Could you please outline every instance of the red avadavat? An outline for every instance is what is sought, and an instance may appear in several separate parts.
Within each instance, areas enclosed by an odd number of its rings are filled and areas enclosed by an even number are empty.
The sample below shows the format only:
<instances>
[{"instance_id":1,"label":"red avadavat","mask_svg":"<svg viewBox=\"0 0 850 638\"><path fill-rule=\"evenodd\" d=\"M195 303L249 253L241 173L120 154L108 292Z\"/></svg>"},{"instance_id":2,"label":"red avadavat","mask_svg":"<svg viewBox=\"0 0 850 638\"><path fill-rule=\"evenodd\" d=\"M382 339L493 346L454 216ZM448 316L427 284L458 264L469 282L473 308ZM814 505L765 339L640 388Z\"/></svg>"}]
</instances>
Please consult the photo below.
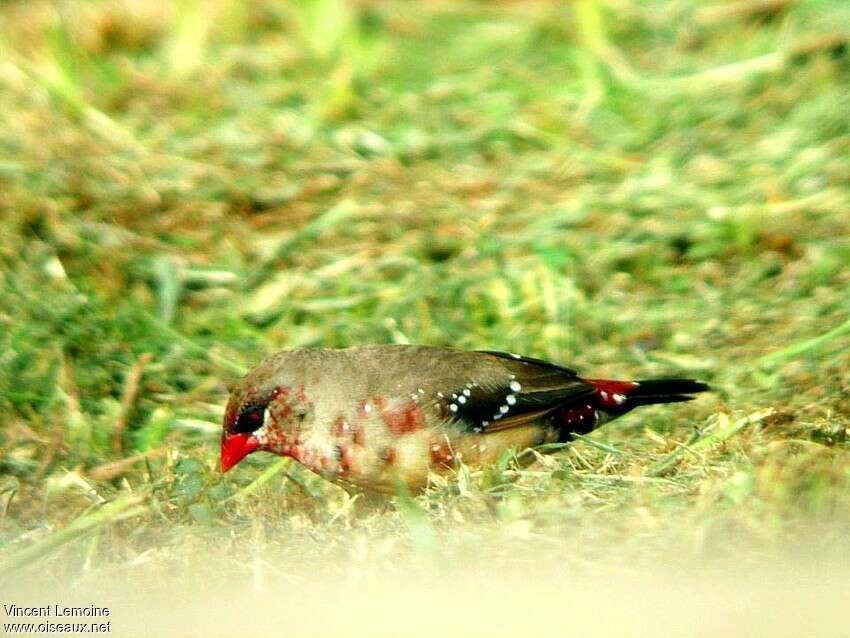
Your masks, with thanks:
<instances>
[{"instance_id":1,"label":"red avadavat","mask_svg":"<svg viewBox=\"0 0 850 638\"><path fill-rule=\"evenodd\" d=\"M571 433L584 433L641 405L687 401L691 394L708 390L708 385L694 380L673 378L635 381L619 381L581 378L573 370L537 359L506 353L404 345L385 345L342 349L306 349L281 352L265 360L235 386L226 409L221 449L221 468L225 473L251 452L262 450L292 458L330 479L378 490L391 490L398 479L414 490L424 487L429 473L450 471L462 462L472 467L493 462L510 446L518 449L571 439Z\"/></svg>"}]
</instances>

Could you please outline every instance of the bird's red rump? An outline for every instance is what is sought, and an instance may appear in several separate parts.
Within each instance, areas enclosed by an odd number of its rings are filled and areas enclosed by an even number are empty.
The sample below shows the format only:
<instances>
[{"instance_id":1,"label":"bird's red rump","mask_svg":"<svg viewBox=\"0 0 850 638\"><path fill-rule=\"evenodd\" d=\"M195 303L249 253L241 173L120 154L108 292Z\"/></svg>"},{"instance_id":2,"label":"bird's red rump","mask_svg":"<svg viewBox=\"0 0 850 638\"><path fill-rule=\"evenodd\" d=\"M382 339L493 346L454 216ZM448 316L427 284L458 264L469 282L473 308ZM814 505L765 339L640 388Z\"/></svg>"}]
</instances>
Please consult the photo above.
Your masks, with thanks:
<instances>
[{"instance_id":1,"label":"bird's red rump","mask_svg":"<svg viewBox=\"0 0 850 638\"><path fill-rule=\"evenodd\" d=\"M630 391L635 389L639 384L632 382L615 380L593 379L587 379L587 381L596 387L596 394L600 408L615 408L622 405L624 398Z\"/></svg>"},{"instance_id":2,"label":"bird's red rump","mask_svg":"<svg viewBox=\"0 0 850 638\"><path fill-rule=\"evenodd\" d=\"M421 407L413 403L409 403L397 408L386 409L382 413L382 417L388 428L392 434L398 436L413 433L421 429L424 425L424 416Z\"/></svg>"}]
</instances>

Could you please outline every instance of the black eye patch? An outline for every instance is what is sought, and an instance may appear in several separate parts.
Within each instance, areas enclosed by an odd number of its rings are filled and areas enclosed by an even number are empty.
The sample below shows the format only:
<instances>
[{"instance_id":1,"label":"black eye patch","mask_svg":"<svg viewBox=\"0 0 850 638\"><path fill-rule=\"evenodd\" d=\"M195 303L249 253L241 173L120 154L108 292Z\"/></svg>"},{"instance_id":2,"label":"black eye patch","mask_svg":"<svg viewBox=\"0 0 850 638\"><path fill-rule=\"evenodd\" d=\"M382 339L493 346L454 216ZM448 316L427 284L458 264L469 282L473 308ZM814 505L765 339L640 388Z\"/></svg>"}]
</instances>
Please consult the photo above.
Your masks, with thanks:
<instances>
[{"instance_id":1,"label":"black eye patch","mask_svg":"<svg viewBox=\"0 0 850 638\"><path fill-rule=\"evenodd\" d=\"M264 414L268 403L252 403L246 405L241 409L233 429L235 433L251 433L263 426L264 420Z\"/></svg>"}]
</instances>

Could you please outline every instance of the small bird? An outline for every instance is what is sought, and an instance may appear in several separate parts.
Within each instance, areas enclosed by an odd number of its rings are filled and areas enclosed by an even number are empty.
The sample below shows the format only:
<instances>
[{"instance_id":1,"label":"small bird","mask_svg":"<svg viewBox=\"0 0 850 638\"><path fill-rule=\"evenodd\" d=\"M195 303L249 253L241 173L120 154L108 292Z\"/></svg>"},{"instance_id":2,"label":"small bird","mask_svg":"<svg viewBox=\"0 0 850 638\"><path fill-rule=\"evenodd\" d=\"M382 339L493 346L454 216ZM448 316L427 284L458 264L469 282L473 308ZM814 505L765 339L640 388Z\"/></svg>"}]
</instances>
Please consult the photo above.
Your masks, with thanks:
<instances>
[{"instance_id":1,"label":"small bird","mask_svg":"<svg viewBox=\"0 0 850 638\"><path fill-rule=\"evenodd\" d=\"M641 405L682 402L693 399L692 394L709 390L707 384L689 379L671 378L635 381L585 379L569 368L526 356L493 351L473 351L413 345L380 345L335 349L302 349L280 352L264 360L235 385L225 411L221 449L221 470L227 472L251 452L262 450L292 458L332 481L380 491L392 491L400 479L413 492L426 486L430 472L447 473L461 465L479 466L494 462L510 447L520 449L570 440L572 433L585 433Z\"/></svg>"}]
</instances>

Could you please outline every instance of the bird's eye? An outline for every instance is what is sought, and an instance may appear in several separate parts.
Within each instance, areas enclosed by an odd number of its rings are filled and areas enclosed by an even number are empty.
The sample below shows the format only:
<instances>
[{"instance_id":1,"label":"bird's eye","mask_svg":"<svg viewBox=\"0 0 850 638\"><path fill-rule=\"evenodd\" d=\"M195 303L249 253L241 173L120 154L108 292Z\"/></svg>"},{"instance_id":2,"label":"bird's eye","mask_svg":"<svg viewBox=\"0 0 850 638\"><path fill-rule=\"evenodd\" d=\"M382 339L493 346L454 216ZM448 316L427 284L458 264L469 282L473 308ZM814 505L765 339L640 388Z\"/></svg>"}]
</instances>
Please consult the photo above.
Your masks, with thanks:
<instances>
[{"instance_id":1,"label":"bird's eye","mask_svg":"<svg viewBox=\"0 0 850 638\"><path fill-rule=\"evenodd\" d=\"M234 433L252 433L264 425L264 415L267 404L252 403L244 406L240 412L234 427Z\"/></svg>"}]
</instances>

